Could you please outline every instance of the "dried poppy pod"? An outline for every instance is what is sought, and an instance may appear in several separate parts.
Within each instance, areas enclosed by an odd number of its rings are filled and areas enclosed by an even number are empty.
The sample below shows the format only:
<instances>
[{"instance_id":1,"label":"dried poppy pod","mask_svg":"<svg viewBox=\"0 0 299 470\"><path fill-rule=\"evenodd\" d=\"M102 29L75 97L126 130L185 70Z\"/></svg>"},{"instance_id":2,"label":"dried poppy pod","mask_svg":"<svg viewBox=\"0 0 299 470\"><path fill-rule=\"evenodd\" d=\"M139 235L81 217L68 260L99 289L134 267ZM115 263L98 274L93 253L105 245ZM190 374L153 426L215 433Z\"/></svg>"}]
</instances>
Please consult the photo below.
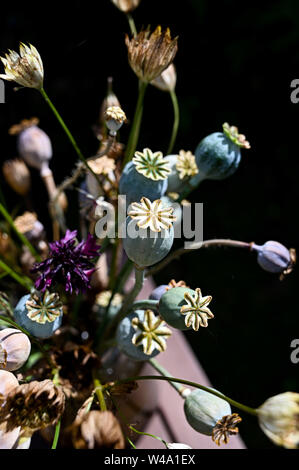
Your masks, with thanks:
<instances>
[{"instance_id":1,"label":"dried poppy pod","mask_svg":"<svg viewBox=\"0 0 299 470\"><path fill-rule=\"evenodd\" d=\"M8 371L4 370L0 370L0 395L3 395L4 397L11 391L20 384L15 376L15 375Z\"/></svg>"},{"instance_id":2,"label":"dried poppy pod","mask_svg":"<svg viewBox=\"0 0 299 470\"><path fill-rule=\"evenodd\" d=\"M9 160L5 161L2 167L3 174L6 181L13 190L17 193L22 196L26 196L30 190L31 186L31 180L30 173L25 163L20 159Z\"/></svg>"},{"instance_id":3,"label":"dried poppy pod","mask_svg":"<svg viewBox=\"0 0 299 470\"><path fill-rule=\"evenodd\" d=\"M30 354L31 348L31 344L29 338L25 334L20 331L16 329L10 328L6 328L0 331L0 367L8 371L12 371L20 369L24 365L28 358Z\"/></svg>"},{"instance_id":4,"label":"dried poppy pod","mask_svg":"<svg viewBox=\"0 0 299 470\"><path fill-rule=\"evenodd\" d=\"M37 241L43 238L44 234L44 227L42 223L37 219L36 213L27 211L20 216L19 216L13 221L18 231L24 235L31 241Z\"/></svg>"}]
</instances>

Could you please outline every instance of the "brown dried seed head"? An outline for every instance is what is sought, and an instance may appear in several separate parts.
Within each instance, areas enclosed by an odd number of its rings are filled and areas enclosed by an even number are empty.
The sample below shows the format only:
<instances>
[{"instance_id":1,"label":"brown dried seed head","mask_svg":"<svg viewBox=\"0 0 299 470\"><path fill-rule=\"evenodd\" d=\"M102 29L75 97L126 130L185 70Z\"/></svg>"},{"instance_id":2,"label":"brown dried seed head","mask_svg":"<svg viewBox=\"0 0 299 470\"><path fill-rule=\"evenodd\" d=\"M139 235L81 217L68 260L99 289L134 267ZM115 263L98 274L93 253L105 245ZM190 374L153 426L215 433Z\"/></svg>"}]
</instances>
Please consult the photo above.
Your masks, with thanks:
<instances>
[{"instance_id":1,"label":"brown dried seed head","mask_svg":"<svg viewBox=\"0 0 299 470\"><path fill-rule=\"evenodd\" d=\"M222 442L226 444L229 442L229 437L238 433L239 431L237 425L243 420L237 413L233 413L233 414L225 416L217 422L212 432L212 439L218 446Z\"/></svg>"},{"instance_id":2,"label":"brown dried seed head","mask_svg":"<svg viewBox=\"0 0 299 470\"><path fill-rule=\"evenodd\" d=\"M170 31L168 28L164 31L161 30L161 26L158 26L153 33L150 32L149 28L140 32L137 36L130 39L127 35L125 40L128 50L128 59L131 67L140 80L146 82L150 82L159 76L173 61L178 49L177 42L178 38L171 39Z\"/></svg>"},{"instance_id":3,"label":"brown dried seed head","mask_svg":"<svg viewBox=\"0 0 299 470\"><path fill-rule=\"evenodd\" d=\"M64 410L65 400L65 396L59 387L55 386L51 380L45 380L40 382L36 381L20 385L13 389L6 397L5 402L0 410L0 421L6 421L6 432L20 426L25 430L32 431L44 428L57 422Z\"/></svg>"},{"instance_id":4,"label":"brown dried seed head","mask_svg":"<svg viewBox=\"0 0 299 470\"><path fill-rule=\"evenodd\" d=\"M86 414L75 421L72 431L72 436L73 444L76 449L96 449L100 448L113 449L122 449L126 446L120 425L117 419L111 411L98 411L94 410Z\"/></svg>"},{"instance_id":5,"label":"brown dried seed head","mask_svg":"<svg viewBox=\"0 0 299 470\"><path fill-rule=\"evenodd\" d=\"M29 192L31 185L31 180L30 173L26 165L22 160L18 159L9 160L5 161L2 167L3 174L6 181L13 190L19 195L24 196Z\"/></svg>"}]
</instances>

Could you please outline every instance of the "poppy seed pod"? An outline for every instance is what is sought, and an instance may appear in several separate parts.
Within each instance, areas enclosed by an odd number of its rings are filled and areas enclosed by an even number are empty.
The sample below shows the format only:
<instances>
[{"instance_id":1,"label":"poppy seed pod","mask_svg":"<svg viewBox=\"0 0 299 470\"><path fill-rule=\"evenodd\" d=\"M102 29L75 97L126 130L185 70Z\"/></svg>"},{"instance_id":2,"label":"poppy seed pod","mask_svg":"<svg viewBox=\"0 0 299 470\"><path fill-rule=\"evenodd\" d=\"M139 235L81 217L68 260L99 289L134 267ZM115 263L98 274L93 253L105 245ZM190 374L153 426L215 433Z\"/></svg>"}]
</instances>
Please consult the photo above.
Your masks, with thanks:
<instances>
[{"instance_id":1,"label":"poppy seed pod","mask_svg":"<svg viewBox=\"0 0 299 470\"><path fill-rule=\"evenodd\" d=\"M167 290L168 285L161 285L157 287L151 292L151 293L149 297L150 300L160 300L162 296Z\"/></svg>"},{"instance_id":2,"label":"poppy seed pod","mask_svg":"<svg viewBox=\"0 0 299 470\"><path fill-rule=\"evenodd\" d=\"M0 367L6 370L11 371L17 370L21 368L27 360L30 354L31 348L31 344L29 338L25 334L20 331L16 329L10 328L6 328L0 331ZM1 347L3 351L3 356L4 362L1 361Z\"/></svg>"},{"instance_id":3,"label":"poppy seed pod","mask_svg":"<svg viewBox=\"0 0 299 470\"><path fill-rule=\"evenodd\" d=\"M19 301L14 311L14 316L19 325L26 329L30 333L34 336L42 339L51 337L54 333L61 325L63 313L63 309L58 294L46 292L39 297L36 295L31 296L30 294L23 296Z\"/></svg>"},{"instance_id":4,"label":"poppy seed pod","mask_svg":"<svg viewBox=\"0 0 299 470\"><path fill-rule=\"evenodd\" d=\"M216 132L209 135L200 142L195 151L196 162L199 172L190 180L190 184L195 188L203 179L222 180L234 174L238 167L241 160L241 154L240 147L250 149L250 146L244 135L238 133L238 129L234 126L229 126L226 122L223 125L223 133Z\"/></svg>"},{"instance_id":5,"label":"poppy seed pod","mask_svg":"<svg viewBox=\"0 0 299 470\"><path fill-rule=\"evenodd\" d=\"M16 427L16 428L6 433L5 423L0 423L0 449L10 449L14 447L19 437L20 431L20 427ZM19 385L17 378L12 373L5 370L0 370L0 396L3 395L4 397L8 394ZM1 355L1 348L0 350L0 357Z\"/></svg>"},{"instance_id":6,"label":"poppy seed pod","mask_svg":"<svg viewBox=\"0 0 299 470\"><path fill-rule=\"evenodd\" d=\"M176 287L165 292L160 299L159 306L159 312L162 317L167 323L175 328L182 330L187 330L188 328L185 323L184 317L181 313L181 308L186 302L184 297L185 293L195 294L195 291L189 288L183 287Z\"/></svg>"},{"instance_id":7,"label":"poppy seed pod","mask_svg":"<svg viewBox=\"0 0 299 470\"><path fill-rule=\"evenodd\" d=\"M257 260L259 265L265 270L272 273L279 273L286 274L290 272L295 261L295 251L292 249L288 250L285 246L275 241L267 241L264 245L260 246L255 244L252 244L251 248L256 251L258 255Z\"/></svg>"},{"instance_id":8,"label":"poppy seed pod","mask_svg":"<svg viewBox=\"0 0 299 470\"><path fill-rule=\"evenodd\" d=\"M48 163L51 158L53 154L52 149L52 145L50 139L46 133L35 124L34 124L21 131L18 135L17 145L18 151L20 155L28 165L34 167L40 171L48 168Z\"/></svg>"},{"instance_id":9,"label":"poppy seed pod","mask_svg":"<svg viewBox=\"0 0 299 470\"><path fill-rule=\"evenodd\" d=\"M18 381L14 374L8 371L4 370L0 370L0 394L4 396L5 396L16 387L19 385Z\"/></svg>"},{"instance_id":10,"label":"poppy seed pod","mask_svg":"<svg viewBox=\"0 0 299 470\"><path fill-rule=\"evenodd\" d=\"M138 361L146 361L158 355L158 354L166 349L166 339L171 335L171 331L165 326L165 324L160 317L156 317L151 310L137 310L122 320L118 326L116 337L118 346L121 351L133 360Z\"/></svg>"},{"instance_id":11,"label":"poppy seed pod","mask_svg":"<svg viewBox=\"0 0 299 470\"><path fill-rule=\"evenodd\" d=\"M30 173L26 165L22 160L18 159L8 160L4 162L2 169L4 176L6 181L14 191L18 194L22 196L26 196L30 190L31 184L31 180Z\"/></svg>"},{"instance_id":12,"label":"poppy seed pod","mask_svg":"<svg viewBox=\"0 0 299 470\"><path fill-rule=\"evenodd\" d=\"M124 249L129 259L141 268L151 266L159 262L168 254L172 247L174 238L174 231L172 225L169 230L162 229L160 232L154 232L149 228L144 229L137 227L136 222L129 217L128 216L126 221L127 235L123 240ZM133 232L137 234L133 237L129 235Z\"/></svg>"},{"instance_id":13,"label":"poppy seed pod","mask_svg":"<svg viewBox=\"0 0 299 470\"><path fill-rule=\"evenodd\" d=\"M214 428L219 420L226 416L231 414L231 407L226 401L204 390L196 389L191 392L186 398L184 404L184 410L186 418L191 427L202 434L208 435L212 435Z\"/></svg>"}]
</instances>

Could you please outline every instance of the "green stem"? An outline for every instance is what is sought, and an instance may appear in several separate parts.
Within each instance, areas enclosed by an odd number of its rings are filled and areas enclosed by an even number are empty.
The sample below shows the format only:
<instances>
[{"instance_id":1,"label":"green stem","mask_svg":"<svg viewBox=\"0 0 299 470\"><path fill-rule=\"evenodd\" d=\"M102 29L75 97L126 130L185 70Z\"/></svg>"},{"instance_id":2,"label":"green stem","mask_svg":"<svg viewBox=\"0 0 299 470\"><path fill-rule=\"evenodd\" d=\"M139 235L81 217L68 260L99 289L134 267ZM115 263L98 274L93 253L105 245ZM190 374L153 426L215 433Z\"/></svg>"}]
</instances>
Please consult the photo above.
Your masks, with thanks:
<instances>
[{"instance_id":1,"label":"green stem","mask_svg":"<svg viewBox=\"0 0 299 470\"><path fill-rule=\"evenodd\" d=\"M145 380L159 380L171 382L175 381L175 382L179 383L200 389L212 394L226 401L235 407L247 413L257 416L257 410L242 404L210 388L194 382L186 380L173 377L157 376L135 376L137 377L132 377L113 382L113 386L134 381ZM109 385L106 386L109 387Z\"/></svg>"},{"instance_id":2,"label":"green stem","mask_svg":"<svg viewBox=\"0 0 299 470\"><path fill-rule=\"evenodd\" d=\"M30 292L33 287L33 284L31 280L25 276L22 277L19 275L3 261L0 258L0 268L2 269L15 280L27 290Z\"/></svg>"},{"instance_id":3,"label":"green stem","mask_svg":"<svg viewBox=\"0 0 299 470\"><path fill-rule=\"evenodd\" d=\"M147 272L147 276L151 276L155 274L168 265L172 261L187 253L192 253L196 250L203 248L207 248L213 246L225 246L239 248L251 249L252 244L247 242L233 240L227 239L212 239L203 241L199 247L194 249L186 249L182 247L176 250L169 255L161 262L152 268Z\"/></svg>"},{"instance_id":4,"label":"green stem","mask_svg":"<svg viewBox=\"0 0 299 470\"><path fill-rule=\"evenodd\" d=\"M124 165L131 160L135 152L138 142L139 136L142 117L143 111L143 105L145 92L148 84L146 82L139 80L139 90L135 113L130 133L127 145L125 154Z\"/></svg>"},{"instance_id":5,"label":"green stem","mask_svg":"<svg viewBox=\"0 0 299 470\"><path fill-rule=\"evenodd\" d=\"M154 359L149 359L149 361L148 361L155 370L160 374L165 377L172 377L170 373ZM169 382L172 387L182 396L182 394L186 388L174 382Z\"/></svg>"},{"instance_id":6,"label":"green stem","mask_svg":"<svg viewBox=\"0 0 299 470\"><path fill-rule=\"evenodd\" d=\"M26 237L21 233L20 233L16 227L12 218L8 212L5 208L1 202L0 205L0 211L3 216L23 244L28 247L28 248L32 254L36 259L36 260L41 261L41 259L39 255L35 249Z\"/></svg>"},{"instance_id":7,"label":"green stem","mask_svg":"<svg viewBox=\"0 0 299 470\"><path fill-rule=\"evenodd\" d=\"M147 299L149 300L144 300L136 301L132 304L131 309L134 310L139 310L137 309L143 310L152 309L157 310L158 308L159 301L157 300L153 300Z\"/></svg>"},{"instance_id":8,"label":"green stem","mask_svg":"<svg viewBox=\"0 0 299 470\"><path fill-rule=\"evenodd\" d=\"M179 126L180 116L179 107L177 97L175 90L171 90L170 93L171 98L173 106L174 115L174 119L172 133L167 152L167 155L171 154L172 151L175 144L176 139Z\"/></svg>"},{"instance_id":9,"label":"green stem","mask_svg":"<svg viewBox=\"0 0 299 470\"><path fill-rule=\"evenodd\" d=\"M107 409L107 408L103 392L103 387L99 379L94 379L95 391L96 394L100 405L101 411L106 411Z\"/></svg>"},{"instance_id":10,"label":"green stem","mask_svg":"<svg viewBox=\"0 0 299 470\"><path fill-rule=\"evenodd\" d=\"M60 434L61 420L59 420L56 425L55 430L54 438L53 441L51 449L54 450L56 450L59 437Z\"/></svg>"},{"instance_id":11,"label":"green stem","mask_svg":"<svg viewBox=\"0 0 299 470\"><path fill-rule=\"evenodd\" d=\"M79 158L83 163L88 171L90 171L94 176L99 184L100 186L101 184L97 174L96 175L89 165L86 159L82 153L75 140L69 129L62 118L58 111L50 99L43 87L38 91L40 91L43 97L51 109L60 124L76 152Z\"/></svg>"},{"instance_id":12,"label":"green stem","mask_svg":"<svg viewBox=\"0 0 299 470\"><path fill-rule=\"evenodd\" d=\"M135 24L133 17L130 13L128 13L126 14L130 29L132 35L135 37L137 36L137 32Z\"/></svg>"}]
</instances>

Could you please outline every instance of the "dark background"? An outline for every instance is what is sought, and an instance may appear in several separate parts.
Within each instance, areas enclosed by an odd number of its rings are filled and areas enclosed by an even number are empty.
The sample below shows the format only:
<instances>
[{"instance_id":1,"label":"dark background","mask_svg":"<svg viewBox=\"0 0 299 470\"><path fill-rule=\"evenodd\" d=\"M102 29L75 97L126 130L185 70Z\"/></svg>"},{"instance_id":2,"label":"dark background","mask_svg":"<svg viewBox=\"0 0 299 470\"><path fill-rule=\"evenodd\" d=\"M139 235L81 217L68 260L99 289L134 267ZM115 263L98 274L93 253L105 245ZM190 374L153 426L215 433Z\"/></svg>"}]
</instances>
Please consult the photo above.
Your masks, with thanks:
<instances>
[{"instance_id":1,"label":"dark background","mask_svg":"<svg viewBox=\"0 0 299 470\"><path fill-rule=\"evenodd\" d=\"M234 176L221 182L204 181L191 197L192 201L204 202L204 238L221 237L263 243L271 238L296 249L298 229L297 186L299 156L298 147L299 106L290 102L290 82L299 76L299 3L291 0L253 2L196 0L143 0L134 15L138 27L159 24L170 27L173 35L179 35L179 51L175 60L178 75L177 90L181 112L181 122L176 149L194 150L199 141L209 133L220 131L224 121L237 125L246 135L253 149L244 152L240 167ZM297 296L298 272L292 274L281 283L276 276L265 272L257 265L255 255L235 249L214 248L186 255L155 278L158 284L172 278L183 279L194 288L200 286L204 295L214 295L211 307L216 316L207 330L186 335L214 386L235 400L256 407L270 396L286 391L298 391L298 366L290 362L291 340L299 337ZM0 55L9 48L17 49L19 40L34 44L42 56L45 69L45 87L69 125L84 153L91 156L99 145L92 132L106 88L106 77L114 76L114 89L128 117L132 119L136 100L137 80L128 65L124 36L128 29L126 18L107 0L97 2L85 1L61 2L11 2L1 6ZM22 119L37 115L40 119L40 125L51 137L54 149L52 166L58 183L73 168L76 157L68 141L38 92L26 89L15 92L9 83L6 87L6 103L0 107L1 161L16 156L15 139L7 134L8 127ZM172 106L168 95L150 87L146 95L145 113L139 147L147 146L155 150L166 150L172 126ZM242 437L250 448L274 448L259 429L254 418L245 416L240 428ZM36 173L34 179L34 201L41 220L47 224L45 191ZM74 195L68 221L71 228L75 228L77 209ZM14 201L12 192L5 186L6 197L12 207ZM128 126L120 132L124 143L128 133Z\"/></svg>"}]
</instances>

